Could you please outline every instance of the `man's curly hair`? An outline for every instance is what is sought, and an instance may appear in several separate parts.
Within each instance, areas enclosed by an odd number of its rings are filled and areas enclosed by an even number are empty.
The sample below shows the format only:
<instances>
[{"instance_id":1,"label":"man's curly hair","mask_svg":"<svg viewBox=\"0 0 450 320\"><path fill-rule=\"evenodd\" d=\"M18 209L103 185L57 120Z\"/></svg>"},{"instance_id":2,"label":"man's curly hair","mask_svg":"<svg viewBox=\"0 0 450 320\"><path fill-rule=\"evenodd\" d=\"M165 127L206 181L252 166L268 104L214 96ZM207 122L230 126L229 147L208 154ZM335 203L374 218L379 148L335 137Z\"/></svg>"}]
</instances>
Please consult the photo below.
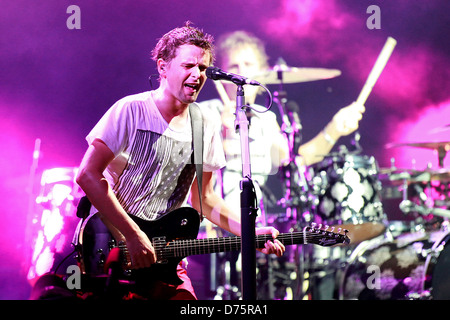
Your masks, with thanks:
<instances>
[{"instance_id":1,"label":"man's curly hair","mask_svg":"<svg viewBox=\"0 0 450 320\"><path fill-rule=\"evenodd\" d=\"M169 63L176 55L176 50L181 46L186 44L190 45L194 45L210 52L211 57L210 60L210 66L214 60L214 49L213 45L214 39L211 35L204 33L203 30L193 27L191 22L187 21L184 26L173 29L161 37L152 51L151 56L154 61L156 61L160 58Z\"/></svg>"}]
</instances>

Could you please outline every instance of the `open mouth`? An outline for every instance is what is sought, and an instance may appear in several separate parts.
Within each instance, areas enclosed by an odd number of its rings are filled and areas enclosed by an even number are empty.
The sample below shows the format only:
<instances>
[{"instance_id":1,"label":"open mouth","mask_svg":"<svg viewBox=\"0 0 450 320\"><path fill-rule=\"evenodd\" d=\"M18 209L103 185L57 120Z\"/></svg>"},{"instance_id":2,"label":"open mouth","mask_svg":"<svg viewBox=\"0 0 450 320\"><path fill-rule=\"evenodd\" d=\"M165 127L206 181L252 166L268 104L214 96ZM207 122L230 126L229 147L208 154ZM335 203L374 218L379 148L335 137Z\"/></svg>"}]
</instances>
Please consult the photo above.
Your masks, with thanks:
<instances>
[{"instance_id":1,"label":"open mouth","mask_svg":"<svg viewBox=\"0 0 450 320\"><path fill-rule=\"evenodd\" d=\"M185 87L191 88L192 90L197 91L198 91L199 87L199 85L197 84L191 84L187 83L186 85L185 83Z\"/></svg>"}]
</instances>

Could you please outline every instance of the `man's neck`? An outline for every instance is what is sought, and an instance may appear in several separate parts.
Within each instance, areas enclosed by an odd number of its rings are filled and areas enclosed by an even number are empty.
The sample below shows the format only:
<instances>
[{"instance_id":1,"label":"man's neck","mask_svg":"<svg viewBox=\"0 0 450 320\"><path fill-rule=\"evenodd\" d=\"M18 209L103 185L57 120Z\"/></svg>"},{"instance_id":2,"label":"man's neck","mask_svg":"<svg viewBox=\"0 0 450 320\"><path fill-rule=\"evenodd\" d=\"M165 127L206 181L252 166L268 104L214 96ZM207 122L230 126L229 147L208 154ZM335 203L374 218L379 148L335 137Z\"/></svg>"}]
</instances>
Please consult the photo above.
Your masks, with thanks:
<instances>
[{"instance_id":1,"label":"man's neck","mask_svg":"<svg viewBox=\"0 0 450 320\"><path fill-rule=\"evenodd\" d=\"M180 125L184 125L186 122L188 114L188 104L184 104L177 100L168 98L168 96L164 94L161 88L159 88L152 92L152 95L154 102L163 118L172 126L178 127Z\"/></svg>"}]
</instances>

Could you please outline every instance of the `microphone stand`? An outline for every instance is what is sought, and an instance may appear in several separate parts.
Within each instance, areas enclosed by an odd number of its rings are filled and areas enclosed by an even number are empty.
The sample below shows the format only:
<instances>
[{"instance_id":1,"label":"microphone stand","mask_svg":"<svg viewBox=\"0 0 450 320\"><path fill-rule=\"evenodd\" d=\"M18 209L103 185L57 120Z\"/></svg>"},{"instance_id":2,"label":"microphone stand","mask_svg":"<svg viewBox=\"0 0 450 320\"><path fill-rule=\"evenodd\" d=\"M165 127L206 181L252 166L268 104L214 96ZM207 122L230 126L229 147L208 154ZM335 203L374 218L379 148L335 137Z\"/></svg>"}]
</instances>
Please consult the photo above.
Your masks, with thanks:
<instances>
[{"instance_id":1,"label":"microphone stand","mask_svg":"<svg viewBox=\"0 0 450 320\"><path fill-rule=\"evenodd\" d=\"M255 228L257 212L257 201L255 189L251 177L251 170L249 146L249 122L246 113L245 98L243 86L238 84L236 100L236 118L235 123L236 131L239 130L240 137L242 169L241 192L241 242L242 276L242 296L243 300L256 300L257 296L256 291L256 239Z\"/></svg>"}]
</instances>

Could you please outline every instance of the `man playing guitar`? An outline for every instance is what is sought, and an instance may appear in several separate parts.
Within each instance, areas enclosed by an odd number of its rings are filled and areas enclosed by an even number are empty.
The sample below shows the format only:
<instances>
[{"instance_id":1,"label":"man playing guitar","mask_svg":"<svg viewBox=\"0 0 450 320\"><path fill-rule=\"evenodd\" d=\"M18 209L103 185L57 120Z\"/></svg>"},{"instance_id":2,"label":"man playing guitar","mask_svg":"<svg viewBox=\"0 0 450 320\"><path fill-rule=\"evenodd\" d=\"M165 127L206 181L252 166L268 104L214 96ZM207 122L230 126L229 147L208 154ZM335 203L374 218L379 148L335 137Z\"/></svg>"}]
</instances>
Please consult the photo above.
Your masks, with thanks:
<instances>
[{"instance_id":1,"label":"man playing guitar","mask_svg":"<svg viewBox=\"0 0 450 320\"><path fill-rule=\"evenodd\" d=\"M76 180L92 204L91 214L98 214L118 242L123 240L128 250L131 269L147 268L158 262L152 242L131 217L137 217L144 220L155 220L169 212L186 205L190 192L192 206L213 223L238 236L241 232L239 212L232 212L214 191L212 173L226 165L220 138L221 124L213 121L214 117L209 117L206 110L202 110L203 118L203 165L202 186L198 189L195 168L191 161L192 147L192 131L188 107L195 102L206 80L205 70L213 63L212 37L188 24L172 30L160 38L152 53L160 78L160 86L155 90L125 97L116 102L105 114L87 136L88 148L81 162ZM182 299L197 299L185 270L179 265L177 272L183 283L176 286L158 282L145 293L145 298ZM268 240L261 252L282 256L285 247L281 242ZM256 229L256 234L271 234L274 239L279 233L273 226Z\"/></svg>"}]
</instances>

